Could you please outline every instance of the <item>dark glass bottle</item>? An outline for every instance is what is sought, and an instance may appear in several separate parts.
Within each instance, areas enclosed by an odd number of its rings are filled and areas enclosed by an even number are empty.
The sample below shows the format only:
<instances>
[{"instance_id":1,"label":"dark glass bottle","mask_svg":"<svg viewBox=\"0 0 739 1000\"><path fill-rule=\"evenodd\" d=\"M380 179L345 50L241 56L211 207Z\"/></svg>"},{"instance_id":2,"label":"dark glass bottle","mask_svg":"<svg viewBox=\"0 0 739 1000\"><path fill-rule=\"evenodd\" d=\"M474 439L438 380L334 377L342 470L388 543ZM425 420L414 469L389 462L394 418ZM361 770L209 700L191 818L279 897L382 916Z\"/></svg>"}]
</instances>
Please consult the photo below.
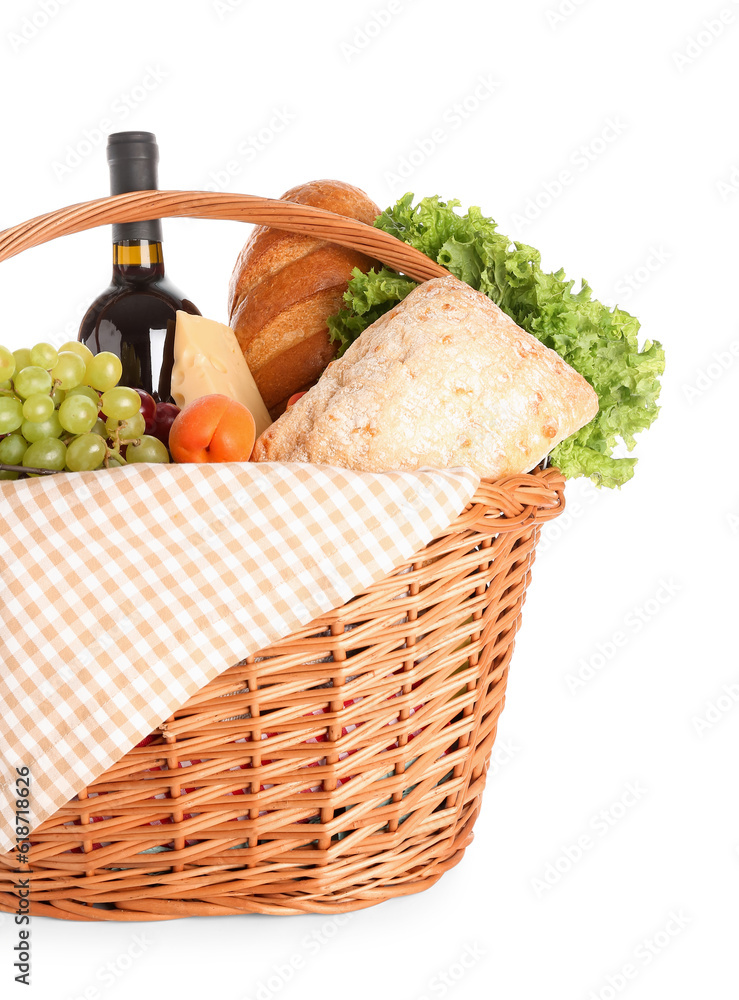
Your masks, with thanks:
<instances>
[{"instance_id":1,"label":"dark glass bottle","mask_svg":"<svg viewBox=\"0 0 739 1000\"><path fill-rule=\"evenodd\" d=\"M158 401L171 401L170 391L176 311L181 310L200 316L199 310L165 277L160 220L113 225L113 271L111 283L91 305L82 320L77 339L95 353L109 351L120 357L123 367L121 384L146 390ZM155 136L147 132L121 132L108 136L107 156L110 170L111 194L157 189L158 149Z\"/></svg>"}]
</instances>

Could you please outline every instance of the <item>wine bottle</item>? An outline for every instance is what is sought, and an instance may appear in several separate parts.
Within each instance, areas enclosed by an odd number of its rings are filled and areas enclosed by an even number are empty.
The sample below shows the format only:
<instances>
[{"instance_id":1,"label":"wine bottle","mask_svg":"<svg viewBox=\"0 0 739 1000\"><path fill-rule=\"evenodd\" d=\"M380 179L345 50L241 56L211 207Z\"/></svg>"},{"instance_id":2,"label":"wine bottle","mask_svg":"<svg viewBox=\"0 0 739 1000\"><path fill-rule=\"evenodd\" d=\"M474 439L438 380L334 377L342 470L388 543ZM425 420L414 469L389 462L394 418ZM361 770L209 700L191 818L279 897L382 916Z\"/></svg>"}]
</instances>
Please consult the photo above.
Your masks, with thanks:
<instances>
[{"instance_id":1,"label":"wine bottle","mask_svg":"<svg viewBox=\"0 0 739 1000\"><path fill-rule=\"evenodd\" d=\"M121 358L123 369L120 384L145 390L159 402L169 402L176 314L177 309L200 316L198 308L176 288L165 275L161 220L113 224L113 270L111 283L91 305L82 319L78 339L94 353L109 351ZM157 189L158 148L155 135L147 132L121 132L109 135L107 149L112 194Z\"/></svg>"}]
</instances>

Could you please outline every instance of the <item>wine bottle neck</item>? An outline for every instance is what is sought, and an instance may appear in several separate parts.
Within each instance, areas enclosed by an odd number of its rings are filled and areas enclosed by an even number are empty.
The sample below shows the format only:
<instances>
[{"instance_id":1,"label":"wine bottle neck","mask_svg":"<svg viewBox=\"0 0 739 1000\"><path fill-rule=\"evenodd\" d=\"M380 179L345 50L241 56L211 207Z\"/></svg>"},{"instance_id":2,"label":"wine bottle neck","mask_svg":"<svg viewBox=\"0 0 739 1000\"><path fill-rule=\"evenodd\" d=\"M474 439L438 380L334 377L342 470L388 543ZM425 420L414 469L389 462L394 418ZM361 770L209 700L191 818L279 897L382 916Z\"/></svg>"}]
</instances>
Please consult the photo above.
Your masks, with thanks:
<instances>
[{"instance_id":1,"label":"wine bottle neck","mask_svg":"<svg viewBox=\"0 0 739 1000\"><path fill-rule=\"evenodd\" d=\"M113 244L113 271L114 277L126 279L148 280L163 277L164 273L164 262L162 245L161 241L137 240L119 241Z\"/></svg>"},{"instance_id":2,"label":"wine bottle neck","mask_svg":"<svg viewBox=\"0 0 739 1000\"><path fill-rule=\"evenodd\" d=\"M113 134L108 137L107 157L110 170L110 185L111 195L142 191L158 190L158 163L159 155L155 137L151 132L122 132ZM113 239L115 243L139 241L160 242L162 238L161 220L153 220L113 224Z\"/></svg>"},{"instance_id":3,"label":"wine bottle neck","mask_svg":"<svg viewBox=\"0 0 739 1000\"><path fill-rule=\"evenodd\" d=\"M112 227L114 244L139 242L160 243L162 239L162 229L161 220L150 220L141 222L127 223L115 223Z\"/></svg>"}]
</instances>

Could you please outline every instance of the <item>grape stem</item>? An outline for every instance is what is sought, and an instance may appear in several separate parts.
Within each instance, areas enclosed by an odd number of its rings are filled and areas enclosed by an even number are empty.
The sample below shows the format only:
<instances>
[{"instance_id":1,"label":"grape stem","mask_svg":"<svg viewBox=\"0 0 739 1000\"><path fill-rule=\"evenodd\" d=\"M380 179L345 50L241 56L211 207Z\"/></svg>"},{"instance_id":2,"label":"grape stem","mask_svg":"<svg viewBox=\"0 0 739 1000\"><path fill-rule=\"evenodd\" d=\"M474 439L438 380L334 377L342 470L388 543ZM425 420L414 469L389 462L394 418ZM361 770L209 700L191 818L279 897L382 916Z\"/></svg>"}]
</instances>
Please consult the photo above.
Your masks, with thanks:
<instances>
[{"instance_id":1,"label":"grape stem","mask_svg":"<svg viewBox=\"0 0 739 1000\"><path fill-rule=\"evenodd\" d=\"M109 463L111 459L115 461L121 465L127 465L126 460L121 456L119 452L109 449L108 450L104 462L106 468L110 468Z\"/></svg>"},{"instance_id":2,"label":"grape stem","mask_svg":"<svg viewBox=\"0 0 739 1000\"><path fill-rule=\"evenodd\" d=\"M117 425L115 432L110 437L113 446L106 445L106 454L104 460L104 464L105 468L110 468L110 460L112 459L121 464L126 464L120 453L120 440L119 433L120 429Z\"/></svg>"}]
</instances>

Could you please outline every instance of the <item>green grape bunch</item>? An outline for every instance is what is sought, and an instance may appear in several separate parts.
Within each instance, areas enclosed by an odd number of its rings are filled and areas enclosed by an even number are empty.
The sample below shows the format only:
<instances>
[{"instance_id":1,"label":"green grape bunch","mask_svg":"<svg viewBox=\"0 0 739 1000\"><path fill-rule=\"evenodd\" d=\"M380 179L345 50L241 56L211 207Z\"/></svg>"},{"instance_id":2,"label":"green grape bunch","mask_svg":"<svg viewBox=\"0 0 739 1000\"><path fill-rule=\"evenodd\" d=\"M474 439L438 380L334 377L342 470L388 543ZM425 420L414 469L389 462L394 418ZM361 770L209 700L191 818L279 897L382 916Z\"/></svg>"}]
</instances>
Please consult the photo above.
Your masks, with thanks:
<instances>
[{"instance_id":1,"label":"green grape bunch","mask_svg":"<svg viewBox=\"0 0 739 1000\"><path fill-rule=\"evenodd\" d=\"M12 351L0 345L0 480L62 472L83 472L135 463L169 463L170 457L166 445L156 437L145 433L147 425L141 408L155 404L138 391L118 384L122 374L121 359L109 352L93 353L81 343L69 340L59 348L45 342Z\"/></svg>"}]
</instances>

